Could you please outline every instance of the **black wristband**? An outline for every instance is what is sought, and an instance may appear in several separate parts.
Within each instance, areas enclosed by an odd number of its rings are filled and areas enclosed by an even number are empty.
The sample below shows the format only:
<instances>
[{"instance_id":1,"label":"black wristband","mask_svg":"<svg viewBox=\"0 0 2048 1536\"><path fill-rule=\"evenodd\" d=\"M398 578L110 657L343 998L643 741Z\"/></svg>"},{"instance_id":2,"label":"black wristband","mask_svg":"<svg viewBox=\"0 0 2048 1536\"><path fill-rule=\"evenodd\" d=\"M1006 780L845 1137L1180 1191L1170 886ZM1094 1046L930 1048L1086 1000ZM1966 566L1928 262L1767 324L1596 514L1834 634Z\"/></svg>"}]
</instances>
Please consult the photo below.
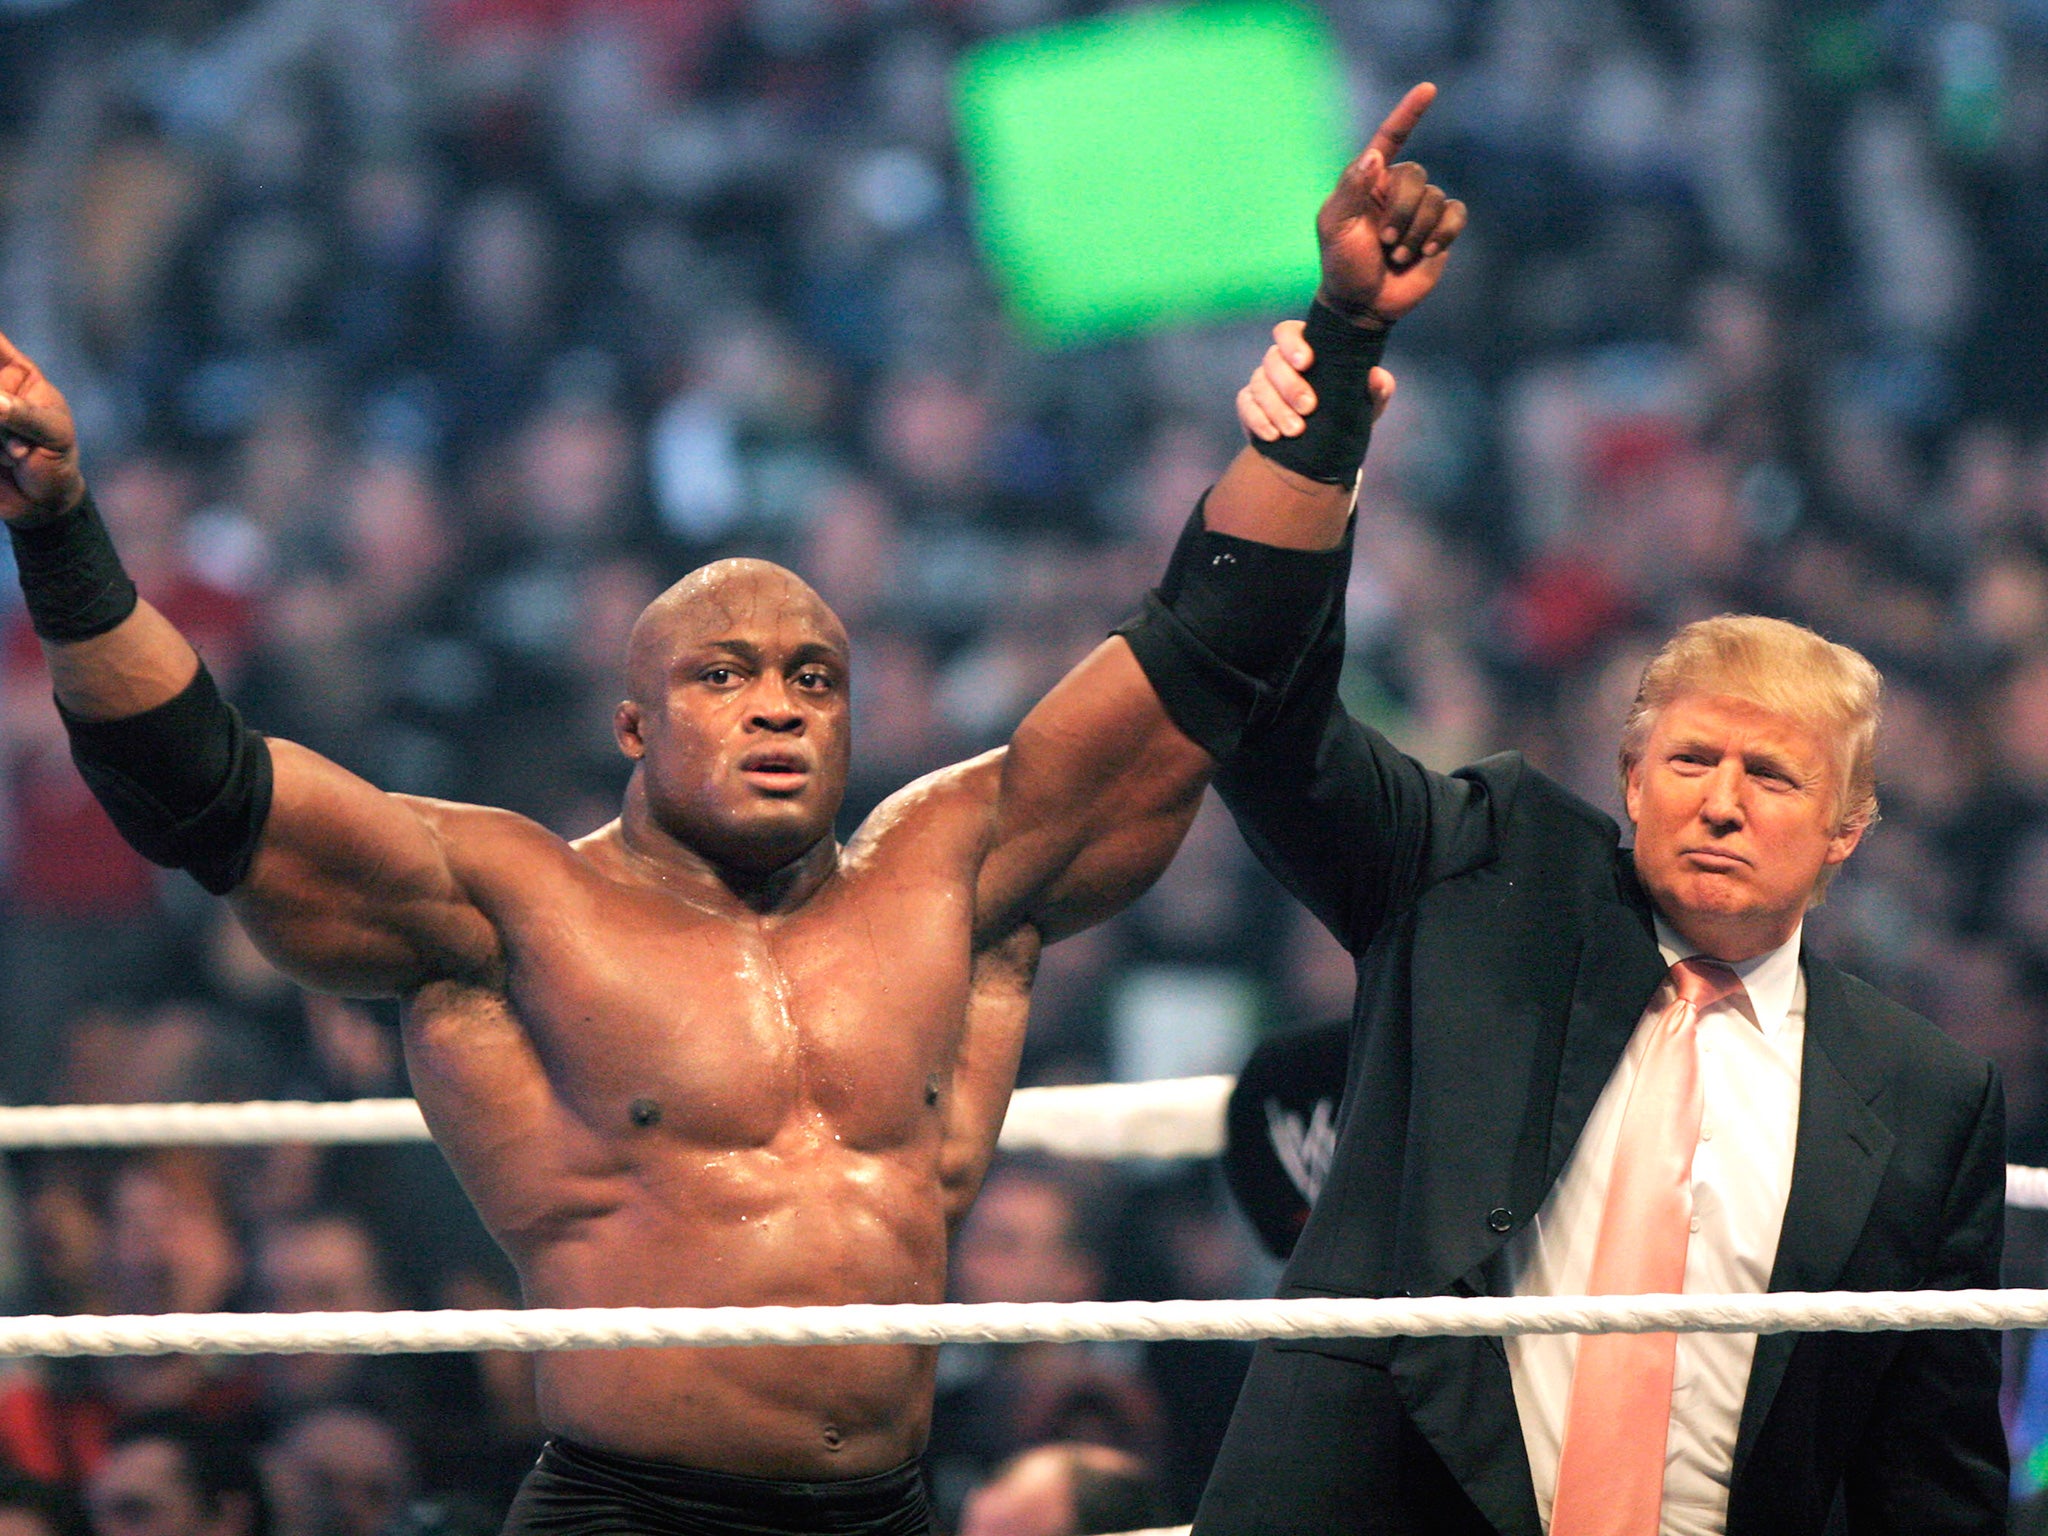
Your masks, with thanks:
<instances>
[{"instance_id":1,"label":"black wristband","mask_svg":"<svg viewBox=\"0 0 2048 1536\"><path fill-rule=\"evenodd\" d=\"M81 641L108 632L127 618L137 605L136 589L121 563L90 493L69 513L29 528L8 524L15 561L30 620L38 637L55 642Z\"/></svg>"},{"instance_id":2,"label":"black wristband","mask_svg":"<svg viewBox=\"0 0 2048 1536\"><path fill-rule=\"evenodd\" d=\"M1324 551L1291 550L1208 531L1200 503L1180 538L1159 589L1147 595L1142 609L1114 631L1127 640L1172 720L1187 736L1219 759L1233 753L1242 737L1277 712L1302 661L1331 623L1340 622L1351 557L1351 529L1337 547Z\"/></svg>"},{"instance_id":3,"label":"black wristband","mask_svg":"<svg viewBox=\"0 0 2048 1536\"><path fill-rule=\"evenodd\" d=\"M1306 416L1303 434L1269 442L1252 435L1251 446L1279 464L1318 482L1346 486L1353 485L1369 444L1373 412L1368 376L1384 355L1387 331L1361 328L1319 301L1311 303L1303 334L1315 357L1304 376L1315 392L1318 405Z\"/></svg>"}]
</instances>

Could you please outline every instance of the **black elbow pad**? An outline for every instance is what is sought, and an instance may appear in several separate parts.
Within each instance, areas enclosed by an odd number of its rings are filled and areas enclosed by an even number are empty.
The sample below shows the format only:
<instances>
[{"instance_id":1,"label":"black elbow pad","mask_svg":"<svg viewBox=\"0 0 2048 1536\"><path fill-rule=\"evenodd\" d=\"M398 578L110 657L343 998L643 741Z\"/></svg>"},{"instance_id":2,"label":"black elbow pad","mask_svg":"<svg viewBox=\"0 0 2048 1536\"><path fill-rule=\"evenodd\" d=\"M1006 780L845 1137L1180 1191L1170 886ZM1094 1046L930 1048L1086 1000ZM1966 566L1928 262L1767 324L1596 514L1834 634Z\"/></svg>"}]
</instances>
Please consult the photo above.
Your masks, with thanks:
<instances>
[{"instance_id":1,"label":"black elbow pad","mask_svg":"<svg viewBox=\"0 0 2048 1536\"><path fill-rule=\"evenodd\" d=\"M1285 549L1208 531L1204 518L1205 494L1184 529L1160 586L1146 597L1140 610L1112 632L1126 638L1171 719L1192 740L1219 759L1234 754L1245 732L1273 716L1305 656L1342 618L1355 521L1335 548L1323 551Z\"/></svg>"},{"instance_id":2,"label":"black elbow pad","mask_svg":"<svg viewBox=\"0 0 2048 1536\"><path fill-rule=\"evenodd\" d=\"M270 809L273 777L271 756L265 739L244 726L237 711L223 699L203 663L189 686L164 704L135 716L111 721L82 720L58 704L70 737L73 761L126 841L153 864L190 871L209 892L223 896L246 877Z\"/></svg>"}]
</instances>

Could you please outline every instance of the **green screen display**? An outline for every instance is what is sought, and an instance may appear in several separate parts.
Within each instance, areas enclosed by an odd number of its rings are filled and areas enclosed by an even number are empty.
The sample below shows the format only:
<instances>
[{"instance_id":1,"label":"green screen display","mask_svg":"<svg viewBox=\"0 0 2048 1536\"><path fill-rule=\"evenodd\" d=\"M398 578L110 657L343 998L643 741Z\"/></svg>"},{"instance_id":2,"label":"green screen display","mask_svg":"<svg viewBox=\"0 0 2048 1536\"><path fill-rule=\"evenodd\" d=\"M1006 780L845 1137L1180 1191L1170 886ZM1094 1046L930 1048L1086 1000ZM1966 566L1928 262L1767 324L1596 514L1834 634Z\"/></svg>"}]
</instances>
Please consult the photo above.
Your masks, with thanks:
<instances>
[{"instance_id":1,"label":"green screen display","mask_svg":"<svg viewBox=\"0 0 2048 1536\"><path fill-rule=\"evenodd\" d=\"M964 55L955 84L961 147L974 190L979 237L1016 320L1037 339L1058 345L1305 302L1317 278L1313 216L1352 149L1342 69L1328 30L1314 12L1269 1L1130 11L989 42Z\"/></svg>"}]
</instances>

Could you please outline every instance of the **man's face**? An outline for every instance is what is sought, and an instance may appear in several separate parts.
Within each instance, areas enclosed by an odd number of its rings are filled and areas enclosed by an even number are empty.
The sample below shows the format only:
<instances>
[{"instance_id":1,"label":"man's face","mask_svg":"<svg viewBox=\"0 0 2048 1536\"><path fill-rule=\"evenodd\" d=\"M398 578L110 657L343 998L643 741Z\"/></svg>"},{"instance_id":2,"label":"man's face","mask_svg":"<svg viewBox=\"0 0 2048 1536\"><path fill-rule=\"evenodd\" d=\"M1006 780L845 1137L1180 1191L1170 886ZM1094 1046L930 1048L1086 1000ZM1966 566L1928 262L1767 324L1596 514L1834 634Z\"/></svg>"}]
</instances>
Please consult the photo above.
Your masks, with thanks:
<instances>
[{"instance_id":1,"label":"man's face","mask_svg":"<svg viewBox=\"0 0 2048 1536\"><path fill-rule=\"evenodd\" d=\"M666 628L667 645L634 680L635 697L619 707L617 726L621 748L641 763L650 810L659 824L675 838L724 866L760 871L777 869L828 835L845 789L850 747L848 652L843 631L820 599L785 571L737 562L734 569L701 582Z\"/></svg>"},{"instance_id":2,"label":"man's face","mask_svg":"<svg viewBox=\"0 0 2048 1536\"><path fill-rule=\"evenodd\" d=\"M114 1186L105 1262L110 1289L123 1306L135 1311L212 1311L226 1305L244 1270L240 1246L212 1189L186 1165L163 1167L137 1163L122 1171Z\"/></svg>"},{"instance_id":3,"label":"man's face","mask_svg":"<svg viewBox=\"0 0 2048 1536\"><path fill-rule=\"evenodd\" d=\"M217 1513L209 1514L185 1475L180 1451L167 1440L139 1439L112 1450L87 1488L87 1503L95 1536L225 1536L242 1528Z\"/></svg>"},{"instance_id":4,"label":"man's face","mask_svg":"<svg viewBox=\"0 0 2048 1536\"><path fill-rule=\"evenodd\" d=\"M1096 1299L1101 1285L1095 1264L1073 1235L1075 1213L1070 1196L1057 1186L1025 1173L999 1174L982 1193L955 1247L951 1268L953 1291L962 1302L1071 1302Z\"/></svg>"},{"instance_id":5,"label":"man's face","mask_svg":"<svg viewBox=\"0 0 2048 1536\"><path fill-rule=\"evenodd\" d=\"M361 1409L333 1408L317 1411L293 1427L276 1447L269 1470L283 1526L330 1532L334 1536L376 1536L400 1513L411 1493L412 1476L404 1448L388 1424Z\"/></svg>"},{"instance_id":6,"label":"man's face","mask_svg":"<svg viewBox=\"0 0 2048 1536\"><path fill-rule=\"evenodd\" d=\"M1641 758L1627 777L1626 808L1636 830L1635 861L1639 877L1661 913L1683 936L1716 958L1736 963L1763 953L1789 938L1815 893L1822 871L1848 858L1861 832L1837 830L1842 770L1828 737L1813 727L1749 701L1725 695L1687 695L1660 711Z\"/></svg>"}]
</instances>

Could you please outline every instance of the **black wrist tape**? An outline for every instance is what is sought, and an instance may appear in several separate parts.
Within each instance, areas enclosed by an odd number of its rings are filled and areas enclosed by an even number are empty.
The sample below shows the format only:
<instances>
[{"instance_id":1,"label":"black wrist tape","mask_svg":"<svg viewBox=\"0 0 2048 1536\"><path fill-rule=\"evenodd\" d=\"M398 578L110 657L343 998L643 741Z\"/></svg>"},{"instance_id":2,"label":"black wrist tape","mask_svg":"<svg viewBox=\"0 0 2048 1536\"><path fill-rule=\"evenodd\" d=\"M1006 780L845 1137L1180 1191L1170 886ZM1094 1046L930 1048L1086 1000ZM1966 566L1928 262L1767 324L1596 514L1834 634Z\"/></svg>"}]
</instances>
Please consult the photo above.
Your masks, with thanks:
<instances>
[{"instance_id":1,"label":"black wrist tape","mask_svg":"<svg viewBox=\"0 0 2048 1536\"><path fill-rule=\"evenodd\" d=\"M37 635L58 643L88 639L113 629L136 608L136 589L121 564L100 514L89 493L71 513L26 529L9 523L9 534L29 617Z\"/></svg>"},{"instance_id":2,"label":"black wrist tape","mask_svg":"<svg viewBox=\"0 0 2048 1536\"><path fill-rule=\"evenodd\" d=\"M246 876L269 811L272 794L272 761L266 740L244 726L237 712L223 699L203 663L190 686L163 704L135 716L111 721L84 721L58 704L70 737L74 763L126 841L153 864L188 870L214 895L226 894Z\"/></svg>"},{"instance_id":3,"label":"black wrist tape","mask_svg":"<svg viewBox=\"0 0 2048 1536\"><path fill-rule=\"evenodd\" d=\"M1387 332L1383 329L1363 329L1318 301L1311 304L1303 334L1315 357L1304 376L1315 392L1317 405L1306 417L1302 435L1268 442L1253 435L1250 446L1275 462L1318 482L1346 486L1353 485L1369 444L1373 413L1368 376L1384 355Z\"/></svg>"},{"instance_id":4,"label":"black wrist tape","mask_svg":"<svg viewBox=\"0 0 2048 1536\"><path fill-rule=\"evenodd\" d=\"M1243 737L1277 712L1302 661L1330 625L1341 620L1351 558L1351 529L1337 547L1326 551L1291 550L1207 531L1199 503L1179 540L1160 587L1146 597L1140 611L1113 631L1127 639L1174 724L1216 758L1229 757Z\"/></svg>"}]
</instances>

